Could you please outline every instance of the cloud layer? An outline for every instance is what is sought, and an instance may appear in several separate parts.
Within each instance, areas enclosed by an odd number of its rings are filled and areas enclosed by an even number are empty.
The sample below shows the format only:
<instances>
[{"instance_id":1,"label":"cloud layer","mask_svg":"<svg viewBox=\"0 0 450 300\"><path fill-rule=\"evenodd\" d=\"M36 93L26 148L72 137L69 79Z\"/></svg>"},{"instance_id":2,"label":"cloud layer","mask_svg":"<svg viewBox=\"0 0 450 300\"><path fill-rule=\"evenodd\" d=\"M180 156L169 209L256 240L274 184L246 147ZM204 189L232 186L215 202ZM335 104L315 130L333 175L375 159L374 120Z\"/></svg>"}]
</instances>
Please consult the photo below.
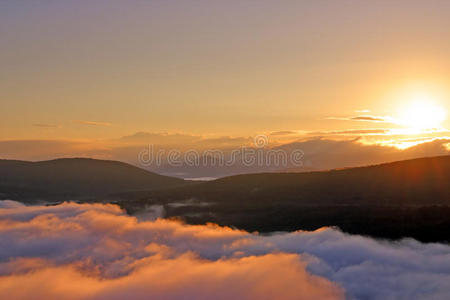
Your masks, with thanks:
<instances>
[{"instance_id":1,"label":"cloud layer","mask_svg":"<svg viewBox=\"0 0 450 300\"><path fill-rule=\"evenodd\" d=\"M389 139L387 145L399 139L410 148L402 149L372 142L385 133L385 129L374 129L362 130L357 129L348 131L314 132L308 138L280 145L271 145L271 135L268 149L283 150L290 155L294 151L303 151L302 166L290 164L281 165L269 164L244 164L239 155L231 166L223 166L219 168L214 163L195 165L188 163L183 159L184 153L194 150L201 156L207 149L215 151L220 150L229 161L232 151L241 149L244 145L249 148L254 147L254 138L234 138L228 137L204 139L200 137L184 135L162 135L141 133L110 144L106 142L42 140L43 141L23 140L0 141L0 159L12 159L43 160L66 157L85 157L123 161L164 175L188 178L210 177L214 178L238 174L280 171L287 171L327 170L335 168L352 167L368 165L415 158L450 154L450 143L449 132L444 132L445 136L438 138L411 137L407 139L400 136L385 136ZM184 160L184 164L169 164L167 159L169 152L174 150L180 152L180 160ZM139 161L140 153L150 153L151 144L154 164L147 165ZM275 135L279 137L289 136L289 132L279 132ZM364 134L365 138L349 138L356 134ZM156 157L162 157L161 164L156 164ZM331 136L339 138L332 140ZM148 138L148 143L143 142Z\"/></svg>"},{"instance_id":2,"label":"cloud layer","mask_svg":"<svg viewBox=\"0 0 450 300\"><path fill-rule=\"evenodd\" d=\"M450 246L439 244L423 244L409 239L394 243L345 234L336 229L325 228L312 232L281 233L264 236L212 224L197 226L187 225L171 220L161 220L140 222L113 205L65 203L61 205L26 207L14 201L0 201L0 299L150 299L341 299L345 297L357 299L444 299L450 292Z\"/></svg>"}]
</instances>

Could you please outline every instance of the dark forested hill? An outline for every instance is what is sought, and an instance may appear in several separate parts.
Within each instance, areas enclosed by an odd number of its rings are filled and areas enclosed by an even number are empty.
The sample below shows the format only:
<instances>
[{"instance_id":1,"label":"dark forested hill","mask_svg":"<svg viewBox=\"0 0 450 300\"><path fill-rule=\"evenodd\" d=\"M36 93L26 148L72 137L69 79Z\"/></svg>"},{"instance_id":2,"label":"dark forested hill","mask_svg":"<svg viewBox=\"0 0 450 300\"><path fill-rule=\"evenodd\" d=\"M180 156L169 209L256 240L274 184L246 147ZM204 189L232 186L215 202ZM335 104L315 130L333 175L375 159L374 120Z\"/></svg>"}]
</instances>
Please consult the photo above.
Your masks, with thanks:
<instances>
[{"instance_id":1,"label":"dark forested hill","mask_svg":"<svg viewBox=\"0 0 450 300\"><path fill-rule=\"evenodd\" d=\"M163 206L164 217L179 217L192 224L211 222L253 231L265 232L304 229L310 230L325 226L337 226L347 232L386 238L412 237L424 241L450 241L450 159L450 155L440 157L424 158L365 167L309 173L274 173L239 175L208 182L188 182L178 179L155 174L124 163L86 159L62 159L42 162L0 161L0 198L30 202L38 200L61 201L73 199L91 201L109 201L117 203L131 213L144 213L154 205Z\"/></svg>"},{"instance_id":2,"label":"dark forested hill","mask_svg":"<svg viewBox=\"0 0 450 300\"><path fill-rule=\"evenodd\" d=\"M4 160L0 160L0 198L5 199L30 200L39 199L43 200L77 198L94 197L118 192L144 190L149 190L157 188L165 188L183 184L184 180L159 175L121 162L80 158L71 158L69 159L59 159L47 161L35 162Z\"/></svg>"},{"instance_id":3,"label":"dark forested hill","mask_svg":"<svg viewBox=\"0 0 450 300\"><path fill-rule=\"evenodd\" d=\"M201 201L233 203L237 205L252 205L266 203L280 204L287 203L312 206L321 205L367 205L412 206L450 205L450 155L439 157L424 158L364 167L319 172L299 173L272 173L239 175L168 190L154 191L133 194L131 198L150 198L158 200L180 200L194 198Z\"/></svg>"},{"instance_id":4,"label":"dark forested hill","mask_svg":"<svg viewBox=\"0 0 450 300\"><path fill-rule=\"evenodd\" d=\"M450 242L450 156L444 156L411 160L366 167L320 172L240 175L203 183L169 189L144 192L127 193L119 195L118 203L132 214L151 204L163 205L165 216L181 218L192 224L211 222L252 231L266 232L316 229L325 226L336 226L349 233L396 239L410 237L427 242Z\"/></svg>"}]
</instances>

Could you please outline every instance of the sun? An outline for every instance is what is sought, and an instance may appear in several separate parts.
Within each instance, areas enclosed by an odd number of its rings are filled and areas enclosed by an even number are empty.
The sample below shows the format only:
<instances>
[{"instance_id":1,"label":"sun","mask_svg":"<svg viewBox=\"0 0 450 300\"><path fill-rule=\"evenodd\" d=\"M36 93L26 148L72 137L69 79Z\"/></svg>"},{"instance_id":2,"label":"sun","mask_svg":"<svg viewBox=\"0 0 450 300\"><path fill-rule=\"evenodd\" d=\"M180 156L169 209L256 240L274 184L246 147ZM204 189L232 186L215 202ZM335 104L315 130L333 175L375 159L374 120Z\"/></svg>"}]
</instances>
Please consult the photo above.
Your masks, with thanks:
<instances>
[{"instance_id":1,"label":"sun","mask_svg":"<svg viewBox=\"0 0 450 300\"><path fill-rule=\"evenodd\" d=\"M439 128L443 122L446 118L446 113L445 109L436 104L432 98L422 95L418 95L408 103L408 105L403 108L400 113L399 123L409 128L416 130L422 130Z\"/></svg>"}]
</instances>

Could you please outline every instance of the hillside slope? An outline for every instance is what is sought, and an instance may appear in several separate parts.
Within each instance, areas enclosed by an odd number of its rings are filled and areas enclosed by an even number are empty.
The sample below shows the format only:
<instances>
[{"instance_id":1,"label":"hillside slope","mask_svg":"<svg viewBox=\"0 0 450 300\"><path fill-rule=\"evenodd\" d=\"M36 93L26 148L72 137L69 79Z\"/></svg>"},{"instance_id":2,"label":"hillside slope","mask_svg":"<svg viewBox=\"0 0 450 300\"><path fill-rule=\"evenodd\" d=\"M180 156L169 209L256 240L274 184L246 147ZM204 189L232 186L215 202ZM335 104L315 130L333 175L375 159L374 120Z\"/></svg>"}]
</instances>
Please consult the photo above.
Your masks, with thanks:
<instances>
[{"instance_id":1,"label":"hillside slope","mask_svg":"<svg viewBox=\"0 0 450 300\"><path fill-rule=\"evenodd\" d=\"M167 200L180 200L192 198L208 202L231 203L242 206L260 204L278 204L287 203L299 205L362 205L413 206L450 205L450 156L423 158L371 166L319 172L299 173L272 173L239 175L173 189L140 193L135 193L131 198L149 198L162 201Z\"/></svg>"},{"instance_id":2,"label":"hillside slope","mask_svg":"<svg viewBox=\"0 0 450 300\"><path fill-rule=\"evenodd\" d=\"M450 156L411 160L366 167L320 172L289 174L262 174L240 175L194 185L162 190L120 194L118 203L130 213L140 213L151 204L155 204L164 206L165 217L181 218L191 224L202 224L210 222L252 231L265 232L303 230L313 230L325 226L336 226L346 232L383 238L398 239L410 237L426 242L450 242Z\"/></svg>"},{"instance_id":3,"label":"hillside slope","mask_svg":"<svg viewBox=\"0 0 450 300\"><path fill-rule=\"evenodd\" d=\"M183 180L156 174L121 162L79 158L70 158L68 159L59 159L47 161L35 162L4 160L0 160L0 198L7 199L25 200L40 199L47 200L51 198L62 200L69 198L80 198L91 197L126 191L149 190L159 188L165 188L184 184Z\"/></svg>"}]
</instances>

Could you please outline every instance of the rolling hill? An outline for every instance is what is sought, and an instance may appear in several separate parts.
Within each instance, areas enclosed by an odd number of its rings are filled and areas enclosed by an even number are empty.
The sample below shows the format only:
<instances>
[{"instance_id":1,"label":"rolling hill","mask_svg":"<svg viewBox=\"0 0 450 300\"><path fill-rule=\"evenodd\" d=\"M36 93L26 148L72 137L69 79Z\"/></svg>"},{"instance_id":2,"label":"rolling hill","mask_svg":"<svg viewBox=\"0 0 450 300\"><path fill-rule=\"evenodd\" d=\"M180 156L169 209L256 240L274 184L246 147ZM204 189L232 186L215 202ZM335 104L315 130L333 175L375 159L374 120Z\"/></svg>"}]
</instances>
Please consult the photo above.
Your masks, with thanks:
<instances>
[{"instance_id":1,"label":"rolling hill","mask_svg":"<svg viewBox=\"0 0 450 300\"><path fill-rule=\"evenodd\" d=\"M159 201L171 200L196 199L200 201L226 203L242 206L266 203L273 204L289 203L299 205L315 206L322 205L366 205L411 206L450 205L450 156L423 158L363 167L317 172L295 173L269 173L238 175L200 183L169 189L120 195L124 197L161 200Z\"/></svg>"},{"instance_id":2,"label":"rolling hill","mask_svg":"<svg viewBox=\"0 0 450 300\"><path fill-rule=\"evenodd\" d=\"M70 158L46 161L34 162L7 160L0 160L0 199L29 200L58 200L91 198L118 192L157 189L186 184L183 180L156 174L122 162L90 159L84 158Z\"/></svg>"},{"instance_id":3,"label":"rolling hill","mask_svg":"<svg viewBox=\"0 0 450 300\"><path fill-rule=\"evenodd\" d=\"M277 231L312 230L325 226L336 226L349 233L396 239L406 237L412 237L425 242L450 242L450 160L450 156L439 156L363 167L308 173L271 173L238 175L207 182L190 182L175 178L163 176L120 162L77 158L37 162L12 161L0 160L0 198L18 200L30 203L34 201L59 201L69 200L115 202L132 214L144 214L155 205L163 208L164 216L180 218L191 224L201 224L210 222L252 231L269 232Z\"/></svg>"},{"instance_id":4,"label":"rolling hill","mask_svg":"<svg viewBox=\"0 0 450 300\"><path fill-rule=\"evenodd\" d=\"M314 230L324 226L336 226L346 232L382 238L396 239L411 237L424 242L450 242L450 166L450 155L440 157L424 158L365 167L320 172L300 173L275 173L240 175L181 187L143 192L125 193L118 195L118 203L130 213L139 213L151 204L164 206L165 217L181 218L191 224L201 224L211 222L247 230L265 232L302 230Z\"/></svg>"}]
</instances>

